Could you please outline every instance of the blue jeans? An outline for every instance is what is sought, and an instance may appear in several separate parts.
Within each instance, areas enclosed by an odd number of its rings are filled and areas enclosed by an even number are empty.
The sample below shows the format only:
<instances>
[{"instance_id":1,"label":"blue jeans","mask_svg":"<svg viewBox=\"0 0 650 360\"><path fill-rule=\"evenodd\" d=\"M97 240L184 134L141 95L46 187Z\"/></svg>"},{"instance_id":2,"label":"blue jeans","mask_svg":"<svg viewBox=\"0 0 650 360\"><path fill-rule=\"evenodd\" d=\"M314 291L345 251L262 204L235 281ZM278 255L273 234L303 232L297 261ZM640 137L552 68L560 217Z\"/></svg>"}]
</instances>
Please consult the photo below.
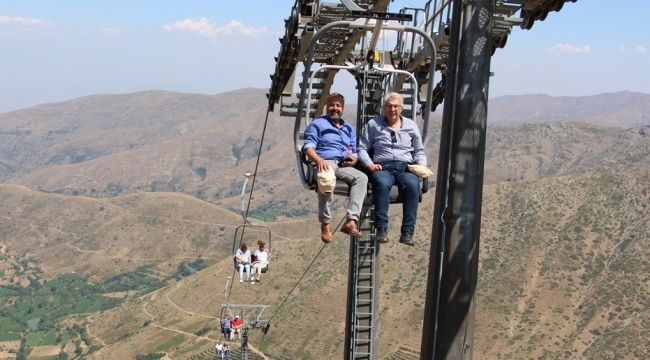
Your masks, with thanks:
<instances>
[{"instance_id":1,"label":"blue jeans","mask_svg":"<svg viewBox=\"0 0 650 360\"><path fill-rule=\"evenodd\" d=\"M396 184L403 203L403 216L401 232L405 232L414 233L420 193L419 177L415 174L408 172L407 163L401 162L389 162L382 164L383 169L372 173L371 177L373 200L375 208L374 219L374 224L376 228L388 229L388 211L390 200L390 191L392 186Z\"/></svg>"}]
</instances>

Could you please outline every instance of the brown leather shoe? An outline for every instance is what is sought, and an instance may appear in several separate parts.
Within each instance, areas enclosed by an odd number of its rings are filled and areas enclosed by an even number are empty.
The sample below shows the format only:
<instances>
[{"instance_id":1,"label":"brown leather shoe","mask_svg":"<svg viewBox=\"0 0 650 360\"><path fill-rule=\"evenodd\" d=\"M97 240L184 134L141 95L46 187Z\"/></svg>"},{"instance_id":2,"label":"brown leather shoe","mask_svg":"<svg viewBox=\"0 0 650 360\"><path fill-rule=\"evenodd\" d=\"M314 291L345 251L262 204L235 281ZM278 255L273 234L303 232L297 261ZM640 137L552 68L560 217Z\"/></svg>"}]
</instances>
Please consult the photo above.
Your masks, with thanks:
<instances>
[{"instance_id":1,"label":"brown leather shoe","mask_svg":"<svg viewBox=\"0 0 650 360\"><path fill-rule=\"evenodd\" d=\"M344 234L350 235L356 237L361 237L364 235L358 230L357 226L356 221L351 219L348 219L345 224L341 227L341 232L346 233Z\"/></svg>"},{"instance_id":2,"label":"brown leather shoe","mask_svg":"<svg viewBox=\"0 0 650 360\"><path fill-rule=\"evenodd\" d=\"M321 224L321 238L323 242L328 243L332 241L333 239L333 235L329 224Z\"/></svg>"}]
</instances>

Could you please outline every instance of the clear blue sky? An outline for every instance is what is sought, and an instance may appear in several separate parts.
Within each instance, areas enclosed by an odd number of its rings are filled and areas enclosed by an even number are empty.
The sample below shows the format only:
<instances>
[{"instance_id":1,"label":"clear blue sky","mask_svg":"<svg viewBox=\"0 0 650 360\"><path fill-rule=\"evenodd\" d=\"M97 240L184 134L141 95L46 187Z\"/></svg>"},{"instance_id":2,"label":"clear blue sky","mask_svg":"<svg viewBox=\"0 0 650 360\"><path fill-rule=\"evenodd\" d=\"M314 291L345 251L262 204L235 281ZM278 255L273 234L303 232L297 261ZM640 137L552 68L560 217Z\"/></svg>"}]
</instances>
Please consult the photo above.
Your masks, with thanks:
<instances>
[{"instance_id":1,"label":"clear blue sky","mask_svg":"<svg viewBox=\"0 0 650 360\"><path fill-rule=\"evenodd\" d=\"M107 1L69 0L0 0L0 112L88 95L159 89L192 93L214 94L245 87L268 88L280 45L278 39L284 31L283 19L289 16L294 0L258 0L236 1L198 0L113 0ZM580 0L575 3L567 3L560 13L550 13L545 22L536 22L531 31L514 28L505 49L499 49L492 60L491 96L534 93L577 96L627 90L650 93L650 28L647 18L650 13L650 2L645 0ZM395 0L390 7L423 6L424 0Z\"/></svg>"}]
</instances>

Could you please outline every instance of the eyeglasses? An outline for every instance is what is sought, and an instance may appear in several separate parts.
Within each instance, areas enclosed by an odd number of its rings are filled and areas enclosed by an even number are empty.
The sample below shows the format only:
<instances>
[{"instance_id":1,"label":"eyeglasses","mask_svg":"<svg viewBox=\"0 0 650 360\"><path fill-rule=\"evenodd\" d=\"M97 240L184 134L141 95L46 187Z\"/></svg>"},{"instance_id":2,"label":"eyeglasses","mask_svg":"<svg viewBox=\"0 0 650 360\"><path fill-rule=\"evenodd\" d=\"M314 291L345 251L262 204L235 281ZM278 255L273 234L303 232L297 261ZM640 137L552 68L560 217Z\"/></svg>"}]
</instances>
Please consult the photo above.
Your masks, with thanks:
<instances>
[{"instance_id":1,"label":"eyeglasses","mask_svg":"<svg viewBox=\"0 0 650 360\"><path fill-rule=\"evenodd\" d=\"M393 144L397 143L396 133L393 131L389 132L391 133L391 140Z\"/></svg>"},{"instance_id":2,"label":"eyeglasses","mask_svg":"<svg viewBox=\"0 0 650 360\"><path fill-rule=\"evenodd\" d=\"M385 104L384 106L387 108L391 109L394 108L399 108L403 106L398 104L397 105L393 104L392 104Z\"/></svg>"}]
</instances>

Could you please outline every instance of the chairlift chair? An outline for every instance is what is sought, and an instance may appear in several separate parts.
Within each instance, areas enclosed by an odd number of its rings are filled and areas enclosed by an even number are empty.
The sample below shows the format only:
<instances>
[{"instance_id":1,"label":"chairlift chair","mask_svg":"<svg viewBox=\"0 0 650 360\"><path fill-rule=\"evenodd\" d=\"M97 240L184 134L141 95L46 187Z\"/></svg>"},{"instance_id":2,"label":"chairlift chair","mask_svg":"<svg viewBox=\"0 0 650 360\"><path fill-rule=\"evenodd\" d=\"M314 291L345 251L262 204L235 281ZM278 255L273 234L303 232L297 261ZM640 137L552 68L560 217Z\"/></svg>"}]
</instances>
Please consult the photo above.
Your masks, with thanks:
<instances>
[{"instance_id":1,"label":"chairlift chair","mask_svg":"<svg viewBox=\"0 0 650 360\"><path fill-rule=\"evenodd\" d=\"M267 251L271 252L271 241L272 237L270 228L264 225L252 224L242 224L237 227L235 233L234 242L232 243L237 243L237 239L239 236L239 244L237 249L241 248L243 241L244 234L247 227L255 229L261 229L266 231L267 235L267 242L266 240L267 247ZM269 260L264 268L260 269L262 273L266 273L269 271L270 261L270 257ZM234 269L237 270L237 262L233 253L233 261ZM251 262L253 262L253 258Z\"/></svg>"}]
</instances>

